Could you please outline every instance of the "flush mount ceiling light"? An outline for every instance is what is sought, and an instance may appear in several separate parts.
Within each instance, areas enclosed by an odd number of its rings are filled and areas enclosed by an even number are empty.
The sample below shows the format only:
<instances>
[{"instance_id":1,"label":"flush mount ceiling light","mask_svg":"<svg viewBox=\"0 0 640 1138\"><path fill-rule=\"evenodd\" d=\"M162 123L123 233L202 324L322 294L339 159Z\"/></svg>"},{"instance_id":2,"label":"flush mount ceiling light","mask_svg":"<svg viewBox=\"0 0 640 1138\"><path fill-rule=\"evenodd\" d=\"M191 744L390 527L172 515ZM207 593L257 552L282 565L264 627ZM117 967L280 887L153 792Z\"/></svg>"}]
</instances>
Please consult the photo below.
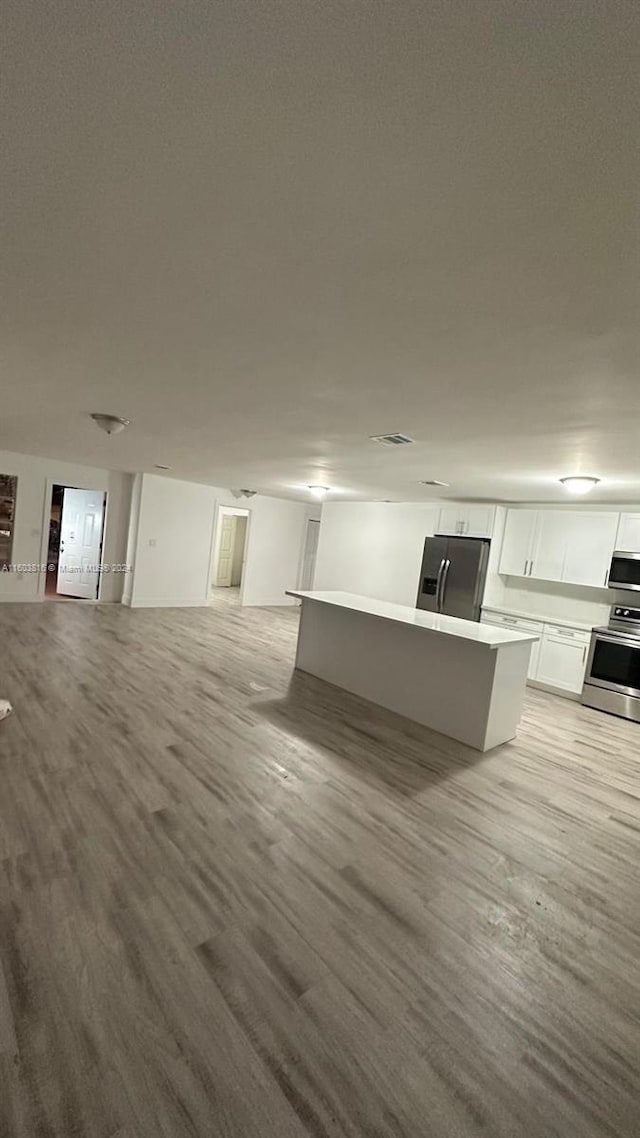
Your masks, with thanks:
<instances>
[{"instance_id":1,"label":"flush mount ceiling light","mask_svg":"<svg viewBox=\"0 0 640 1138\"><path fill-rule=\"evenodd\" d=\"M321 499L325 497L328 492L329 492L330 488L326 486L316 485L309 485L308 488L309 492L316 498Z\"/></svg>"},{"instance_id":2,"label":"flush mount ceiling light","mask_svg":"<svg viewBox=\"0 0 640 1138\"><path fill-rule=\"evenodd\" d=\"M446 488L450 486L450 484L440 480L432 479L428 480L420 480L419 484L427 486L444 487Z\"/></svg>"},{"instance_id":3,"label":"flush mount ceiling light","mask_svg":"<svg viewBox=\"0 0 640 1138\"><path fill-rule=\"evenodd\" d=\"M166 471L171 469L169 465L157 464L154 464L155 468L156 469Z\"/></svg>"},{"instance_id":4,"label":"flush mount ceiling light","mask_svg":"<svg viewBox=\"0 0 640 1138\"><path fill-rule=\"evenodd\" d=\"M568 492L574 495L583 495L589 492L601 481L598 477L592 476L568 476L560 479L560 482Z\"/></svg>"},{"instance_id":5,"label":"flush mount ceiling light","mask_svg":"<svg viewBox=\"0 0 640 1138\"><path fill-rule=\"evenodd\" d=\"M103 431L109 435L116 434L122 431L129 425L130 421L126 418L103 413L92 413L91 417L94 421Z\"/></svg>"}]
</instances>

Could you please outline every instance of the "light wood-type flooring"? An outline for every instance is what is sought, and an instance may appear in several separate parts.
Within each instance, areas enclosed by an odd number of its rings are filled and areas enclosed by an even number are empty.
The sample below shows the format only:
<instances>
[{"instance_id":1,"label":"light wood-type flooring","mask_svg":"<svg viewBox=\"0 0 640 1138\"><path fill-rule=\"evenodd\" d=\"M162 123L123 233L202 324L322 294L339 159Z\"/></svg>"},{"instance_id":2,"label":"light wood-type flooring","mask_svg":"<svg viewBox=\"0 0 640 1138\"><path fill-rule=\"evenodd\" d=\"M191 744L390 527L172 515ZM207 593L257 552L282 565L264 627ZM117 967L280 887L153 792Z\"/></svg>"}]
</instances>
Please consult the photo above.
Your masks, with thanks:
<instances>
[{"instance_id":1,"label":"light wood-type flooring","mask_svg":"<svg viewBox=\"0 0 640 1138\"><path fill-rule=\"evenodd\" d=\"M305 676L292 676L298 610L242 610L221 600L206 609L146 610L84 605L0 605L0 692L16 709L0 730L0 1135L15 1138L610 1138L640 1135L640 727L531 690L518 740L484 756Z\"/></svg>"}]
</instances>

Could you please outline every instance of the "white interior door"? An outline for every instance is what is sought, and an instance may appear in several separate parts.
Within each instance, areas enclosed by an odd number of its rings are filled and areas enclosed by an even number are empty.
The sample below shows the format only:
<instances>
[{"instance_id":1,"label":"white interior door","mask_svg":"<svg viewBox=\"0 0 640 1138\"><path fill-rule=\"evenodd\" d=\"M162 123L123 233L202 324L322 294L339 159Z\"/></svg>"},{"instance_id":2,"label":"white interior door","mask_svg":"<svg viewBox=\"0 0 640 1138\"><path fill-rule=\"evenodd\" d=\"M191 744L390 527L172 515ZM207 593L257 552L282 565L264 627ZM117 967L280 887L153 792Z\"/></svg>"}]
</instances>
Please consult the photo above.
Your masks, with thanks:
<instances>
[{"instance_id":1,"label":"white interior door","mask_svg":"<svg viewBox=\"0 0 640 1138\"><path fill-rule=\"evenodd\" d=\"M313 582L318 544L320 525L321 522L309 519L307 523L307 527L304 554L303 558L302 579L300 588L304 590L311 590L313 586Z\"/></svg>"},{"instance_id":2,"label":"white interior door","mask_svg":"<svg viewBox=\"0 0 640 1138\"><path fill-rule=\"evenodd\" d=\"M233 561L236 527L236 517L232 515L222 515L221 529L216 580L216 586L228 587L232 585Z\"/></svg>"},{"instance_id":3,"label":"white interior door","mask_svg":"<svg viewBox=\"0 0 640 1138\"><path fill-rule=\"evenodd\" d=\"M244 557L246 541L247 523L248 520L246 516L237 515L234 539L232 561L232 576L231 583L232 587L238 587L241 585L244 562Z\"/></svg>"},{"instance_id":4,"label":"white interior door","mask_svg":"<svg viewBox=\"0 0 640 1138\"><path fill-rule=\"evenodd\" d=\"M65 488L63 502L60 532L60 551L57 578L57 593L64 595L88 599L97 599L99 582L104 511L104 495L102 491Z\"/></svg>"}]
</instances>

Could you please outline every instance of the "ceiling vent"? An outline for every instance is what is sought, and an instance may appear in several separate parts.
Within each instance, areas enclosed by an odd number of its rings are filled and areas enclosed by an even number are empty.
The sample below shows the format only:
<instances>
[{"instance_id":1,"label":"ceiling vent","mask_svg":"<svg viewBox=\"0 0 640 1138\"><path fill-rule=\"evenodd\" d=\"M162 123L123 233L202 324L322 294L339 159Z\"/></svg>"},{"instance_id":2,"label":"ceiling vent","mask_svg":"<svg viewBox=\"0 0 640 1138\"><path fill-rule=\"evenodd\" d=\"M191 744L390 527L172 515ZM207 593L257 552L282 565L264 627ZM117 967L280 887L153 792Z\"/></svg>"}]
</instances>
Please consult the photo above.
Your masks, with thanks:
<instances>
[{"instance_id":1,"label":"ceiling vent","mask_svg":"<svg viewBox=\"0 0 640 1138\"><path fill-rule=\"evenodd\" d=\"M374 441L386 446L399 446L411 444L415 441L411 438L401 433L392 433L376 436L370 436L370 441Z\"/></svg>"}]
</instances>

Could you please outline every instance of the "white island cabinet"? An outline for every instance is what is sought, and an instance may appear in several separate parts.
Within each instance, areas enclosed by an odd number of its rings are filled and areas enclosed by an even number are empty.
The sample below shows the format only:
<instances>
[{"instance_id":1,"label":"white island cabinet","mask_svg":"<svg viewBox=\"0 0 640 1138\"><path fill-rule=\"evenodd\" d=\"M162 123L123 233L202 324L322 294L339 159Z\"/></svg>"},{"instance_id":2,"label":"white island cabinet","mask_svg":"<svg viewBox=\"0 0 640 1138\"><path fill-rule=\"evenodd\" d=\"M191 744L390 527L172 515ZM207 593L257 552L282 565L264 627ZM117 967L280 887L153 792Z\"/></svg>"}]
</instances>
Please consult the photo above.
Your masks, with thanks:
<instances>
[{"instance_id":1,"label":"white island cabinet","mask_svg":"<svg viewBox=\"0 0 640 1138\"><path fill-rule=\"evenodd\" d=\"M485 751L514 738L521 713L531 647L539 637L519 630L500 628L343 592L291 591L287 594L303 600L295 667L479 750Z\"/></svg>"}]
</instances>

